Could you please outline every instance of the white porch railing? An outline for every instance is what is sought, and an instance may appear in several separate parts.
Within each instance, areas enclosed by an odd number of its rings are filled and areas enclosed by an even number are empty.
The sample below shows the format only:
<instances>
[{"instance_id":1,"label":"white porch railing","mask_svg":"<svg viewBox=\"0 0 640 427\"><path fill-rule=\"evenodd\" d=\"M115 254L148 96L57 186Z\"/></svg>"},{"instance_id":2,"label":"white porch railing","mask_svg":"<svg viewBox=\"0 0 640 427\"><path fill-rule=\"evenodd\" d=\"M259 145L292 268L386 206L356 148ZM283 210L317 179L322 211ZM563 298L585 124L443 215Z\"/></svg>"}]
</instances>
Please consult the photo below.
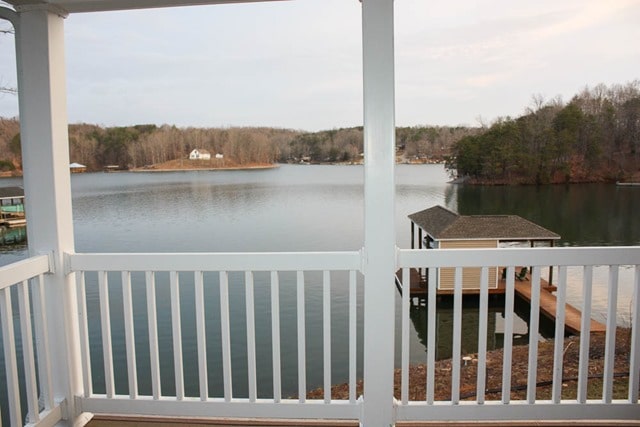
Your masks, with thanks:
<instances>
[{"instance_id":1,"label":"white porch railing","mask_svg":"<svg viewBox=\"0 0 640 427\"><path fill-rule=\"evenodd\" d=\"M360 252L333 253L139 254L74 254L67 257L69 271L77 272L84 385L84 395L79 398L81 410L95 413L109 413L155 415L319 419L359 419L359 411L356 396L356 368L357 274L361 267ZM310 271L321 272L321 296L315 298L321 306L322 363L324 400L307 400L307 331L306 316L309 280L304 277ZM349 400L331 400L332 370L332 286L343 288L342 296L347 298L348 350ZM125 336L127 384L118 392L114 378L114 357L111 332L114 295L109 293L110 281L122 290L120 319ZM272 390L269 397L259 397L257 353L257 314L266 315L271 324L271 341L263 344L271 348ZM295 332L281 339L281 311L281 276L285 271L296 278L286 289L295 293L295 316ZM282 396L282 348L296 341L297 361L297 397ZM234 395L232 360L237 361L237 349L232 358L232 342L246 342L246 394L240 397ZM232 319L230 296L236 293L233 288L244 288L244 303L241 312L247 336L231 336ZM97 301L92 302L99 311L99 334L90 333L92 313L87 310L88 290L97 288ZM222 356L217 363L221 363L222 388L216 392L209 385L213 360L219 352ZM190 394L185 385L185 362L186 357L198 363L190 369L198 372L197 386ZM259 292L270 301L266 313L257 313L256 295L260 288L268 292ZM170 293L170 315L161 311L156 293ZM171 340L159 341L159 316L163 316L167 328L171 329ZM161 353L173 355L173 369L161 369ZM187 307L193 307L196 321L182 323ZM135 354L141 347L135 342L142 339L148 343L148 355ZM332 272L342 272L347 279L332 285ZM162 386L162 376L174 377L168 393ZM140 370L137 363L142 357L150 361L148 369ZM195 336L195 345L186 347L183 335ZM147 393L141 392L138 379L151 385ZM93 372L104 372L104 379L92 381ZM144 303L135 307L132 289ZM208 338L213 332L220 334L216 342ZM139 332L145 316L147 325L144 332ZM262 280L254 285L254 275L260 275ZM186 288L191 301L185 302ZM104 390L95 392L94 385ZM102 353L96 355L95 347Z\"/></svg>"},{"instance_id":2,"label":"white porch railing","mask_svg":"<svg viewBox=\"0 0 640 427\"><path fill-rule=\"evenodd\" d=\"M55 402L52 387L52 370L49 346L48 326L46 322L46 310L43 275L51 270L49 256L42 255L11 264L0 268L0 323L2 327L2 343L4 358L4 373L6 381L6 393L7 403L8 417L11 426L32 425L53 425L61 419L61 402ZM22 363L23 368L20 377L18 363ZM19 329L14 322L15 318L19 318ZM27 408L25 421L23 409Z\"/></svg>"},{"instance_id":3,"label":"white porch railing","mask_svg":"<svg viewBox=\"0 0 640 427\"><path fill-rule=\"evenodd\" d=\"M75 397L79 412L202 417L239 417L307 419L361 419L361 399L356 394L356 378L360 373L357 352L357 332L362 303L359 275L363 257L360 252L325 253L181 254L67 254L66 272L77 272L84 394ZM428 268L430 277L427 301L427 349L436 349L436 301L435 276L438 268L456 267L456 283L453 299L451 398L443 401L435 397L435 351L427 351L425 401L412 400L409 396L410 332L409 293L405 292L400 306L401 392L395 403L396 421L570 419L639 419L640 353L640 298L640 247L622 248L554 248L463 250L397 250L397 264L409 279L408 268ZM50 270L47 256L40 256L0 269L0 306L11 425L22 425L21 402L28 407L28 423L50 426L62 413L49 391L50 365L47 349L47 325L42 323L44 313L42 275ZM506 286L501 399L491 401L486 392L488 305L488 268L508 265ZM482 267L482 289L478 302L479 313L476 394L474 400L462 400L460 389L462 370L462 278L465 267ZM557 269L558 282L552 391L551 400L539 400L536 393L541 269L549 265ZM511 399L513 348L515 266L533 266L526 399ZM576 266L582 273L582 326L576 399L563 399L563 347L567 270ZM605 348L602 391L598 399L588 394L589 329L595 265L608 268ZM626 398L614 398L613 388L620 266L631 266L633 299L630 306L631 344ZM308 318L310 304L318 304L321 315L315 318L320 333L323 399L308 400L308 360L312 357L306 344L313 338ZM337 363L331 337L339 332L347 337L346 357L349 398L331 399L332 371ZM283 394L284 357L295 345L294 365L296 397ZM21 352L14 335L12 293L18 304L25 376L20 381L16 362ZM282 336L283 295L294 303L295 332ZM238 341L246 342L246 375L237 376L233 370ZM343 302L346 331L338 331L332 322L338 293ZM212 387L211 364L219 362L220 388ZM114 343L112 330L115 324L123 336L122 352ZM260 348L260 330L270 330L267 348ZM260 355L270 354L266 375L260 371ZM246 332L234 336L234 320L246 324ZM269 393L260 392L260 382L271 376ZM232 302L243 305L236 320L231 312ZM167 313L162 312L160 292L168 296ZM383 318L393 323L397 313L378 313ZM247 382L239 394L234 378ZM192 345L185 345L183 335L196 337ZM170 354L171 363L162 363L160 354ZM196 377L196 384L187 385L187 376ZM161 340L164 325L172 331ZM167 388L165 375L173 378L172 386ZM269 325L261 324L259 316L267 317ZM117 371L118 359L127 375ZM266 302L256 298L261 288ZM212 312L217 321L212 332ZM30 333L35 328L35 348ZM183 322L190 315L195 321ZM187 295L192 300L183 306Z\"/></svg>"},{"instance_id":4,"label":"white porch railing","mask_svg":"<svg viewBox=\"0 0 640 427\"><path fill-rule=\"evenodd\" d=\"M505 420L528 419L640 419L638 396L640 372L640 298L640 247L620 247L616 248L554 248L463 250L399 250L398 265L402 269L405 282L410 277L408 268L427 268L429 272L427 304L427 352L425 401L411 401L409 397L409 292L404 292L402 306L402 356L401 395L397 410L397 420ZM436 349L436 268L455 267L451 378L451 400L437 401L434 396L435 380L435 352L428 349ZM485 394L486 387L488 302L488 267L509 266L506 276L505 317L501 400L488 400ZM462 363L461 344L463 267L481 267L481 290L479 298L479 312L476 396L472 401L461 401L460 386ZM536 393L539 329L541 267L553 266L558 268L557 315L555 325L552 400L537 400ZM532 266L531 280L532 294L529 328L529 343L526 400L511 400L515 266ZM567 296L567 269L570 265L583 270L582 308L577 399L562 400L565 304ZM603 383L601 398L589 400L587 394L590 325L594 266L605 266L609 268ZM619 268L624 265L633 268L633 300L630 307L632 332L627 399L613 400L613 388Z\"/></svg>"}]
</instances>

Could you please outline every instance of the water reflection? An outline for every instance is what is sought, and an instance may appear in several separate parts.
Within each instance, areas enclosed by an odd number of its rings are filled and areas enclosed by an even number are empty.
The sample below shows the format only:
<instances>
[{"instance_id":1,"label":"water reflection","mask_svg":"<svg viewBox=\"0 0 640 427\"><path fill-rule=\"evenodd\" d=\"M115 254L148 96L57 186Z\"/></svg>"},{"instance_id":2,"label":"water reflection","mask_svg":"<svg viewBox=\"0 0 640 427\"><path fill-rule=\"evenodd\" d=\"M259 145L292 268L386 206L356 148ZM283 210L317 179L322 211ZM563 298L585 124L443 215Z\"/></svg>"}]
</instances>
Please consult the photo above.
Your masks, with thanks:
<instances>
[{"instance_id":1,"label":"water reflection","mask_svg":"<svg viewBox=\"0 0 640 427\"><path fill-rule=\"evenodd\" d=\"M454 319L453 304L453 297L439 297L436 306L436 341L435 356L436 360L447 359L452 357ZM461 327L461 355L477 353L478 347L480 313L479 306L479 298L475 296L465 296L462 301L463 313ZM486 342L488 350L502 348L504 344L504 295L491 295L488 309L488 318ZM514 345L528 344L530 315L529 304L516 297L514 308L514 318L513 341ZM423 300L416 304L412 304L410 308L410 318L417 334L418 342L427 350L428 312L425 300ZM539 339L552 338L554 333L553 323L541 314L540 321Z\"/></svg>"},{"instance_id":2,"label":"water reflection","mask_svg":"<svg viewBox=\"0 0 640 427\"><path fill-rule=\"evenodd\" d=\"M27 239L26 227L0 227L0 247L3 249L8 249L13 250L18 249L21 247L26 247Z\"/></svg>"},{"instance_id":3,"label":"water reflection","mask_svg":"<svg viewBox=\"0 0 640 427\"><path fill-rule=\"evenodd\" d=\"M610 184L581 184L577 185L518 186L455 186L458 213L465 215L488 214L515 214L530 220L561 235L560 245L579 246L604 245L640 245L640 218L637 214L640 209L640 189L632 187L621 187Z\"/></svg>"}]
</instances>

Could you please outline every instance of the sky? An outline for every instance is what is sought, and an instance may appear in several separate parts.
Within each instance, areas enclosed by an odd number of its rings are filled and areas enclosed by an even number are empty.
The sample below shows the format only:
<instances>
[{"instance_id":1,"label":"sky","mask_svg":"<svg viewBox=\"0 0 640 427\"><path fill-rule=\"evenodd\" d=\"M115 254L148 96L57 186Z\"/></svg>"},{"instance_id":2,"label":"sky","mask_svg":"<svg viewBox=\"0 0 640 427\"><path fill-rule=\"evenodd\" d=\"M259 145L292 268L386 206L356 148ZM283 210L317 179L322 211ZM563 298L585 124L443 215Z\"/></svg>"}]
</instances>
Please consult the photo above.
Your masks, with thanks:
<instances>
[{"instance_id":1,"label":"sky","mask_svg":"<svg viewBox=\"0 0 640 427\"><path fill-rule=\"evenodd\" d=\"M65 21L68 114L70 123L91 123L106 126L121 126L150 123L192 127L267 126L311 131L363 125L361 5L358 0L295 0L291 1L204 6L138 11L72 14ZM640 0L547 0L529 1L497 0L395 0L396 124L400 126L439 125L480 125L501 117L522 115L537 94L549 100L558 96L567 101L586 86L623 84L640 78ZM16 86L13 36L0 35L0 86ZM0 93L0 117L18 116L17 96ZM0 21L0 29L9 27Z\"/></svg>"}]
</instances>

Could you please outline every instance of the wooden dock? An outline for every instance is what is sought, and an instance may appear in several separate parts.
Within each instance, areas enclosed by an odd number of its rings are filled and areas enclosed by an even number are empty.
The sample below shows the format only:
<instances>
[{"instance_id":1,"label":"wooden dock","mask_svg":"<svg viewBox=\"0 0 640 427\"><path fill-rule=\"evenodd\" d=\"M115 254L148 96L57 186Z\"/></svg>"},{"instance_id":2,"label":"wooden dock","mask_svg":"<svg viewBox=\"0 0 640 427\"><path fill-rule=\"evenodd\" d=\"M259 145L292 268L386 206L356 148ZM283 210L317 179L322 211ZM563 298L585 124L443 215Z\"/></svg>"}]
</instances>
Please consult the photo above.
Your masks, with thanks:
<instances>
[{"instance_id":1,"label":"wooden dock","mask_svg":"<svg viewBox=\"0 0 640 427\"><path fill-rule=\"evenodd\" d=\"M557 314L557 299L555 295L541 287L540 298L540 312L555 322ZM571 333L576 334L580 333L581 329L581 312L570 304L565 304L565 329ZM530 280L520 282L516 281L515 286L515 293L528 302L531 302L532 290ZM590 330L591 333L602 333L606 332L606 325L591 319Z\"/></svg>"},{"instance_id":2,"label":"wooden dock","mask_svg":"<svg viewBox=\"0 0 640 427\"><path fill-rule=\"evenodd\" d=\"M11 218L13 219L6 218L0 219L0 226L11 227L21 226L26 224L26 220L23 216L23 218Z\"/></svg>"},{"instance_id":3,"label":"wooden dock","mask_svg":"<svg viewBox=\"0 0 640 427\"><path fill-rule=\"evenodd\" d=\"M557 314L557 297L552 293L558 289L554 286L550 285L546 280L541 278L540 307L540 313L544 315L555 322ZM421 275L418 269L410 268L410 298L427 298L427 279ZM569 304L565 304L565 330L574 334L580 333L581 329L581 311ZM515 293L524 300L531 303L531 279L529 273L523 280L515 280ZM592 319L590 326L590 332L595 333L603 333L607 330L605 325ZM497 288L489 289L489 294L504 294L506 287L506 279L499 279ZM402 269L396 273L396 285L400 293L402 293ZM479 295L479 289L464 289L464 295ZM437 290L437 296L453 295L453 290Z\"/></svg>"}]
</instances>

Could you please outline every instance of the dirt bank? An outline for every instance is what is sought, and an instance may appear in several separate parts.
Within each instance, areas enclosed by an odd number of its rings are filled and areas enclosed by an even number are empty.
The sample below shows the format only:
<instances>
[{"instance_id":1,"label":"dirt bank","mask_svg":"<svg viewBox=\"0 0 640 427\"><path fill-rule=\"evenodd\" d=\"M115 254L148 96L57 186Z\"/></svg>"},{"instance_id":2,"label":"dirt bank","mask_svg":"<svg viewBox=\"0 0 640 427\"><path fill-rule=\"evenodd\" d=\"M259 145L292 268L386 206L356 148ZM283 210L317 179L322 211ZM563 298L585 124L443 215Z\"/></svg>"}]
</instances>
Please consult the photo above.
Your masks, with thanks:
<instances>
[{"instance_id":1,"label":"dirt bank","mask_svg":"<svg viewBox=\"0 0 640 427\"><path fill-rule=\"evenodd\" d=\"M629 329L618 329L616 340L613 395L615 399L623 399L628 397L628 382L631 333ZM564 350L562 395L562 399L576 399L580 341L578 335L565 338L563 346ZM590 341L588 395L589 399L602 398L602 374L604 370L605 334L593 334ZM537 399L551 399L551 383L553 376L554 340L539 343L537 374ZM526 394L528 375L528 346L517 346L513 348L512 364L511 399L516 400L526 399ZM499 349L487 352L486 385L486 400L501 400L502 381L503 351ZM451 382L452 360L436 361L435 370L435 400L451 400ZM471 354L472 360L461 367L460 397L464 400L476 400L477 366L477 354ZM424 401L426 397L426 366L422 364L409 367L409 400ZM349 399L348 383L332 386L332 399ZM396 368L395 375L394 396L400 400L400 387L401 370ZM307 399L322 399L324 391L320 388L307 393ZM363 380L357 382L357 396L362 394Z\"/></svg>"},{"instance_id":2,"label":"dirt bank","mask_svg":"<svg viewBox=\"0 0 640 427\"><path fill-rule=\"evenodd\" d=\"M272 163L247 163L241 164L228 160L223 159L197 160L177 159L166 162L132 169L130 171L139 172L157 172L180 171L207 170L244 170L277 168L280 165Z\"/></svg>"}]
</instances>

